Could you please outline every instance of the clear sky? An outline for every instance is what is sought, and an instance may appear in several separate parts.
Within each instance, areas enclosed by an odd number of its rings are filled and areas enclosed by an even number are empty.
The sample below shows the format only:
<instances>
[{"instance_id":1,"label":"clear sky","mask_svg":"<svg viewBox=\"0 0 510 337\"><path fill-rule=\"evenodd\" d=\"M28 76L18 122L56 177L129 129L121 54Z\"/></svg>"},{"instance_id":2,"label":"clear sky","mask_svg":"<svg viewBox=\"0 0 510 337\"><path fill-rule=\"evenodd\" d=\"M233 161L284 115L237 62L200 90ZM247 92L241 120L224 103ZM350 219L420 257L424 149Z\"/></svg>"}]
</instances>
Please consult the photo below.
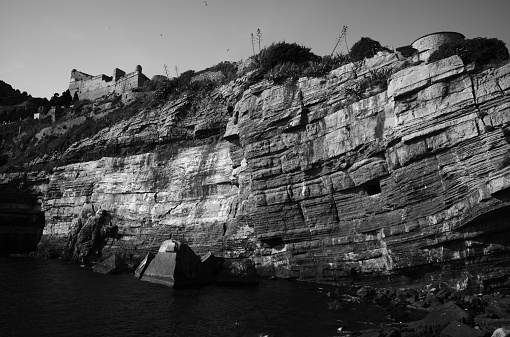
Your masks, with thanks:
<instances>
[{"instance_id":1,"label":"clear sky","mask_svg":"<svg viewBox=\"0 0 510 337\"><path fill-rule=\"evenodd\" d=\"M312 52L322 56L331 53L343 25L348 26L347 41L350 46L366 35L386 46L397 47L409 44L423 35L439 31L458 31L468 38L481 37L494 37L502 39L510 49L510 0L328 0L205 0L80 0L0 0L0 79L20 90L37 97L50 97L56 92L61 93L68 88L71 70L76 69L92 75L105 74L111 76L116 67L128 72L133 72L138 63L148 77L164 73L164 63L168 66L171 75L175 77L175 66L182 72L190 69L198 71L223 61L238 61L253 55L250 35L260 29L262 33L262 47L278 41L294 42L312 48ZM347 52L343 43L337 50Z\"/></svg>"}]
</instances>

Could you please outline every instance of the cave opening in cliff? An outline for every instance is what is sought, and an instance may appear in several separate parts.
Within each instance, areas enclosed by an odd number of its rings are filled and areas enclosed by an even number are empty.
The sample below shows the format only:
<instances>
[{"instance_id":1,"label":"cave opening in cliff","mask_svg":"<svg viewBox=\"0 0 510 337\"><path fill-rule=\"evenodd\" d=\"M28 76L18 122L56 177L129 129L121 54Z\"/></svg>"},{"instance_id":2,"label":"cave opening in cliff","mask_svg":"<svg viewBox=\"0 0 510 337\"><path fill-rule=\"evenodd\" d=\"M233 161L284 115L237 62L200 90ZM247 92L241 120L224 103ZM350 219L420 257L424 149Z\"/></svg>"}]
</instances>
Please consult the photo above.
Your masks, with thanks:
<instances>
[{"instance_id":1,"label":"cave opening in cliff","mask_svg":"<svg viewBox=\"0 0 510 337\"><path fill-rule=\"evenodd\" d=\"M381 193L381 187L379 181L374 181L367 183L365 186L365 190L369 196L376 195Z\"/></svg>"},{"instance_id":2,"label":"cave opening in cliff","mask_svg":"<svg viewBox=\"0 0 510 337\"><path fill-rule=\"evenodd\" d=\"M285 244L282 237L274 237L272 238L262 239L261 242L269 247L274 249L279 250L284 248Z\"/></svg>"}]
</instances>

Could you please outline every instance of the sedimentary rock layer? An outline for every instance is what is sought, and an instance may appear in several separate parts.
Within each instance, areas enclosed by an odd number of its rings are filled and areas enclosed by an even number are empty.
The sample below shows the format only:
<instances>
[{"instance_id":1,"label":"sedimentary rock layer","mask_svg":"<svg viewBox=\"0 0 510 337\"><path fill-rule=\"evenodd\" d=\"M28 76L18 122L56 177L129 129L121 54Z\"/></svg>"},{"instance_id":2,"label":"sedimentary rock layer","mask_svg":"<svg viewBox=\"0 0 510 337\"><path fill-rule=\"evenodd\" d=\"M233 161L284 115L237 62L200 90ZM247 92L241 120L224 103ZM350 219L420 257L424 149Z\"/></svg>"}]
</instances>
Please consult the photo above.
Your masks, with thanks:
<instances>
[{"instance_id":1,"label":"sedimentary rock layer","mask_svg":"<svg viewBox=\"0 0 510 337\"><path fill-rule=\"evenodd\" d=\"M104 249L143 256L170 237L188 245L199 255L209 251L226 258L248 258L254 261L260 273L318 281L338 281L362 275L412 278L425 275L428 267L440 264L473 268L481 258L496 258L506 252L508 196L510 181L510 157L507 137L510 118L510 63L482 70L454 56L437 62L413 65L391 53L381 53L362 63L345 65L320 78L302 78L297 82L278 85L267 81L251 84L248 75L216 90L206 98L191 106L187 97L141 111L132 118L69 147L66 157L77 158L87 152L99 153L104 148L123 148L123 156L76 163L56 168L51 174L34 173L22 176L41 197L46 215L44 244L59 247L66 239L73 220L87 203L108 211L121 236ZM363 88L361 83L384 71L393 73L385 86ZM1 176L3 182L19 180L15 173ZM129 155L129 148L138 149L138 155Z\"/></svg>"}]
</instances>

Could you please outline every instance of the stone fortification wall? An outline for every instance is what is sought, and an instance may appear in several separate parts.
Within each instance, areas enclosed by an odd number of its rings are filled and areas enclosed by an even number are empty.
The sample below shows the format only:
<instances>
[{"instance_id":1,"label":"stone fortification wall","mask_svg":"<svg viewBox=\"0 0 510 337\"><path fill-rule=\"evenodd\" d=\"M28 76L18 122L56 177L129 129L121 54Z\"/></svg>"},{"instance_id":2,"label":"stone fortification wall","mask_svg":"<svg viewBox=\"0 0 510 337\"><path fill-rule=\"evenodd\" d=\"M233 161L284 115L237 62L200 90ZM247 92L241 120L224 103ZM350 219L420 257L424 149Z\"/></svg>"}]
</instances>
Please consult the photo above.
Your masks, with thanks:
<instances>
[{"instance_id":1,"label":"stone fortification wall","mask_svg":"<svg viewBox=\"0 0 510 337\"><path fill-rule=\"evenodd\" d=\"M111 90L112 84L114 84L111 77L103 75L98 75L86 81L81 82L82 84L81 88L77 91L79 99L88 99L93 100L104 95L108 94ZM74 96L74 91L70 94Z\"/></svg>"},{"instance_id":2,"label":"stone fortification wall","mask_svg":"<svg viewBox=\"0 0 510 337\"><path fill-rule=\"evenodd\" d=\"M113 87L113 92L121 94L130 91L134 88L142 87L147 79L149 80L146 76L141 73L135 72L127 74L114 82Z\"/></svg>"},{"instance_id":3,"label":"stone fortification wall","mask_svg":"<svg viewBox=\"0 0 510 337\"><path fill-rule=\"evenodd\" d=\"M77 69L73 69L71 72L71 78L69 86L69 91L73 97L74 93L80 91L83 86L84 81L85 81L89 80L93 78L93 76L76 70Z\"/></svg>"},{"instance_id":4,"label":"stone fortification wall","mask_svg":"<svg viewBox=\"0 0 510 337\"><path fill-rule=\"evenodd\" d=\"M85 99L94 100L102 96L112 93L122 94L134 88L142 87L145 82L148 78L141 72L141 66L139 70L127 74L123 71L117 68L114 68L113 77L107 76L103 74L95 76L93 76L74 70L72 71L69 89L72 96L76 93L80 99Z\"/></svg>"},{"instance_id":5,"label":"stone fortification wall","mask_svg":"<svg viewBox=\"0 0 510 337\"><path fill-rule=\"evenodd\" d=\"M94 77L94 76L78 71L75 69L73 69L71 73L71 80L80 81L82 81L90 79Z\"/></svg>"}]
</instances>

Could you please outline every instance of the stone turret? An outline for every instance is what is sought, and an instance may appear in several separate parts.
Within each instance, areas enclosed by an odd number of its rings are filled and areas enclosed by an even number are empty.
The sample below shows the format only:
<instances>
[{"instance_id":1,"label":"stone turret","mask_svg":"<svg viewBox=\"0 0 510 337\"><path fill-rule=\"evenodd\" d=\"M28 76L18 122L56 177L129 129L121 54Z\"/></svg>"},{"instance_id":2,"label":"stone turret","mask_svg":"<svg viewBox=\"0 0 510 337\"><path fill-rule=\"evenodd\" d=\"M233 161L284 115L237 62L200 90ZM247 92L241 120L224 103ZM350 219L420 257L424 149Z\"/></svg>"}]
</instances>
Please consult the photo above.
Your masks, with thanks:
<instances>
[{"instance_id":1,"label":"stone turret","mask_svg":"<svg viewBox=\"0 0 510 337\"><path fill-rule=\"evenodd\" d=\"M419 60L423 61L427 61L431 54L441 46L441 45L455 41L464 39L466 37L464 35L456 32L438 32L434 33L428 34L417 39L410 45L418 51L419 56Z\"/></svg>"},{"instance_id":2,"label":"stone turret","mask_svg":"<svg viewBox=\"0 0 510 337\"><path fill-rule=\"evenodd\" d=\"M93 77L93 76L77 70L76 69L72 69L71 74L71 81L82 81L87 80Z\"/></svg>"},{"instance_id":3,"label":"stone turret","mask_svg":"<svg viewBox=\"0 0 510 337\"><path fill-rule=\"evenodd\" d=\"M113 72L113 81L117 81L119 78L123 77L126 73L122 70L118 68L115 68Z\"/></svg>"},{"instance_id":4,"label":"stone turret","mask_svg":"<svg viewBox=\"0 0 510 337\"><path fill-rule=\"evenodd\" d=\"M138 65L135 67L135 71L140 74L142 73L142 69L141 65Z\"/></svg>"}]
</instances>

